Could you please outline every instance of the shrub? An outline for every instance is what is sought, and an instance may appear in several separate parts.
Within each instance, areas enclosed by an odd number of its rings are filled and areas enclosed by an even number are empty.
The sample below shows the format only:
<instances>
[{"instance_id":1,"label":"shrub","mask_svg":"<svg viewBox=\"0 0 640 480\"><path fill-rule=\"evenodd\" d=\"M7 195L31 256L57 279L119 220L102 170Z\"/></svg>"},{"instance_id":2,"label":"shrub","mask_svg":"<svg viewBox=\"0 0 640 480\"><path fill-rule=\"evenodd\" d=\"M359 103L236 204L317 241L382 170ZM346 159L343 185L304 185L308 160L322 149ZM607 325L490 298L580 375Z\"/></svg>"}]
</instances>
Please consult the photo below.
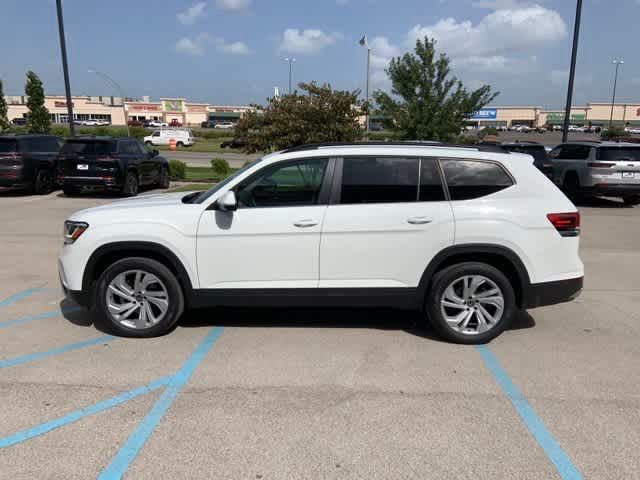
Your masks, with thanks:
<instances>
[{"instance_id":1,"label":"shrub","mask_svg":"<svg viewBox=\"0 0 640 480\"><path fill-rule=\"evenodd\" d=\"M169 160L169 172L170 180L174 181L177 180L184 180L186 177L186 163L181 161L172 159L173 160Z\"/></svg>"},{"instance_id":2,"label":"shrub","mask_svg":"<svg viewBox=\"0 0 640 480\"><path fill-rule=\"evenodd\" d=\"M606 140L610 140L618 138L628 136L624 128L619 126L612 126L611 128L601 131L601 139Z\"/></svg>"},{"instance_id":3,"label":"shrub","mask_svg":"<svg viewBox=\"0 0 640 480\"><path fill-rule=\"evenodd\" d=\"M381 132L369 132L368 136L370 141L393 141L398 139L398 135L392 131L385 131Z\"/></svg>"},{"instance_id":4,"label":"shrub","mask_svg":"<svg viewBox=\"0 0 640 480\"><path fill-rule=\"evenodd\" d=\"M226 177L231 171L229 163L225 160L221 158L215 158L211 160L211 166L213 171L216 176Z\"/></svg>"},{"instance_id":5,"label":"shrub","mask_svg":"<svg viewBox=\"0 0 640 480\"><path fill-rule=\"evenodd\" d=\"M215 139L233 137L235 132L231 129L227 130L221 129L215 130L217 129L192 129L194 136L199 138L206 139Z\"/></svg>"},{"instance_id":6,"label":"shrub","mask_svg":"<svg viewBox=\"0 0 640 480\"><path fill-rule=\"evenodd\" d=\"M497 129L493 127L487 127L480 131L478 135L481 139L489 135L496 136L499 134L499 133Z\"/></svg>"}]
</instances>

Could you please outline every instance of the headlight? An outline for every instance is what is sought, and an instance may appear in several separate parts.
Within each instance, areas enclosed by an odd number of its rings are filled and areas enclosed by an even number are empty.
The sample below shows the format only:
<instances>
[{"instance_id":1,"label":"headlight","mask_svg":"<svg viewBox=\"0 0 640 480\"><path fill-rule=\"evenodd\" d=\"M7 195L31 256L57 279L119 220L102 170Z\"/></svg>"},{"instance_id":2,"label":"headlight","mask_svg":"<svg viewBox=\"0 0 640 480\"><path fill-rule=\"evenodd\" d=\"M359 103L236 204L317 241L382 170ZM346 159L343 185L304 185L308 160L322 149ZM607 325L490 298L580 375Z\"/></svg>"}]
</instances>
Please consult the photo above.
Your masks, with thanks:
<instances>
[{"instance_id":1,"label":"headlight","mask_svg":"<svg viewBox=\"0 0 640 480\"><path fill-rule=\"evenodd\" d=\"M84 232L89 226L86 222L69 221L65 221L64 226L64 244L71 244L75 242Z\"/></svg>"}]
</instances>

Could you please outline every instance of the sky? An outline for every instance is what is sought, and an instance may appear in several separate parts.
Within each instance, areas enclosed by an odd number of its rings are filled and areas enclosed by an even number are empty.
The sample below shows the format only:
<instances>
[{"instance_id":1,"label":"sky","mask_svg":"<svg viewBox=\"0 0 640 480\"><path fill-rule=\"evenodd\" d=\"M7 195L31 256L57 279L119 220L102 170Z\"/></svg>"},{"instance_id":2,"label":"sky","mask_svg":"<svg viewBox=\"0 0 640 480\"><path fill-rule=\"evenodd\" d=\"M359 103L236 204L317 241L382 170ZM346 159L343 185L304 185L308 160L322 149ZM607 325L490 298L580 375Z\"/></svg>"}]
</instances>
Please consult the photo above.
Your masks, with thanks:
<instances>
[{"instance_id":1,"label":"sky","mask_svg":"<svg viewBox=\"0 0 640 480\"><path fill-rule=\"evenodd\" d=\"M487 83L500 93L493 105L540 106L551 109L565 106L576 1L565 0L367 0L63 0L72 92L76 95L118 95L114 88L88 69L105 72L120 83L126 96L177 97L218 104L264 103L278 85L285 92L288 84L288 57L297 59L293 66L294 83L305 81L326 82L339 89L364 89L366 74L366 50L357 42L366 33L371 50L371 89L390 89L385 69L390 59L413 49L416 39L426 35L437 40L437 49L452 59L453 73L472 89ZM621 102L640 102L640 60L637 37L640 0L584 0L574 105L610 101L614 74L613 58L622 58L617 99ZM0 0L3 18L0 47L0 74L6 94L23 94L24 73L30 69L41 75L47 94L64 94L64 89L54 0Z\"/></svg>"}]
</instances>

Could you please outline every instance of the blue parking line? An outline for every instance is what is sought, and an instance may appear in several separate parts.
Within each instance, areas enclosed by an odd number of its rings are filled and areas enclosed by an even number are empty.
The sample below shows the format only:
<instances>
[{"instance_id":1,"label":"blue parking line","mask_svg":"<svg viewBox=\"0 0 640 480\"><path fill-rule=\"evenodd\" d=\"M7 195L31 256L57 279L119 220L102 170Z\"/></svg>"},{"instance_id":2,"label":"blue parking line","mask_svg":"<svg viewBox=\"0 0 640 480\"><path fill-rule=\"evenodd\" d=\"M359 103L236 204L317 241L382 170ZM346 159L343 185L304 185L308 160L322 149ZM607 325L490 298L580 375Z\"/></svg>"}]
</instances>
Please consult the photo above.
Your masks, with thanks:
<instances>
[{"instance_id":1,"label":"blue parking line","mask_svg":"<svg viewBox=\"0 0 640 480\"><path fill-rule=\"evenodd\" d=\"M213 327L204 339L196 348L177 373L171 377L166 389L136 429L130 436L109 464L97 478L101 480L113 480L121 478L153 432L163 416L172 404L181 390L222 332L222 327Z\"/></svg>"},{"instance_id":2,"label":"blue parking line","mask_svg":"<svg viewBox=\"0 0 640 480\"><path fill-rule=\"evenodd\" d=\"M71 313L81 310L81 307L72 307L61 311L60 309L59 309L29 316L19 318L2 322L0 322L0 329L6 328L27 323L38 320L57 317L64 314Z\"/></svg>"},{"instance_id":3,"label":"blue parking line","mask_svg":"<svg viewBox=\"0 0 640 480\"><path fill-rule=\"evenodd\" d=\"M482 345L476 347L488 369L492 374L498 384L509 399L529 431L555 467L562 480L581 480L582 476L536 414L534 410L519 391L491 351L487 346Z\"/></svg>"},{"instance_id":4,"label":"blue parking line","mask_svg":"<svg viewBox=\"0 0 640 480\"><path fill-rule=\"evenodd\" d=\"M30 288L10 296L0 301L0 308L8 306L14 303L24 299L41 290L40 288Z\"/></svg>"},{"instance_id":5,"label":"blue parking line","mask_svg":"<svg viewBox=\"0 0 640 480\"><path fill-rule=\"evenodd\" d=\"M101 337L70 344L60 347L55 348L51 350L29 354L5 360L0 360L0 369L18 365L38 360L60 354L80 349L86 347L106 342L115 338L114 336L106 335Z\"/></svg>"},{"instance_id":6,"label":"blue parking line","mask_svg":"<svg viewBox=\"0 0 640 480\"><path fill-rule=\"evenodd\" d=\"M0 449L12 446L77 421L83 418L106 410L167 385L172 376L167 376L154 381L146 385L117 395L84 408L72 412L56 419L21 431L0 439Z\"/></svg>"}]
</instances>

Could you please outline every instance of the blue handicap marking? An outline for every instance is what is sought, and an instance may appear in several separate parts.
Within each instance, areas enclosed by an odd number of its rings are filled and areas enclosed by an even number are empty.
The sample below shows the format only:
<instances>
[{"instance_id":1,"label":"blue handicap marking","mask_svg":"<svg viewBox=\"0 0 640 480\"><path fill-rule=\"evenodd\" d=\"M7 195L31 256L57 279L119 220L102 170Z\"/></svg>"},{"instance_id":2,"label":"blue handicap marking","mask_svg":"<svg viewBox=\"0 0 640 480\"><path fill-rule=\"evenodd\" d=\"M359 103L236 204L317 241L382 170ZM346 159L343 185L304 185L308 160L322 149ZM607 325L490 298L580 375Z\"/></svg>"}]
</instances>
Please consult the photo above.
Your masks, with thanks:
<instances>
[{"instance_id":1,"label":"blue handicap marking","mask_svg":"<svg viewBox=\"0 0 640 480\"><path fill-rule=\"evenodd\" d=\"M0 301L0 308L5 307L24 299L32 295L37 292L43 290L39 288L30 288L14 294Z\"/></svg>"},{"instance_id":2,"label":"blue handicap marking","mask_svg":"<svg viewBox=\"0 0 640 480\"><path fill-rule=\"evenodd\" d=\"M58 317L58 316L82 310L80 307L73 307L62 310L58 309L37 314L27 316L15 319L0 322L0 329L8 328L14 326L25 324L33 321L45 319Z\"/></svg>"}]
</instances>

